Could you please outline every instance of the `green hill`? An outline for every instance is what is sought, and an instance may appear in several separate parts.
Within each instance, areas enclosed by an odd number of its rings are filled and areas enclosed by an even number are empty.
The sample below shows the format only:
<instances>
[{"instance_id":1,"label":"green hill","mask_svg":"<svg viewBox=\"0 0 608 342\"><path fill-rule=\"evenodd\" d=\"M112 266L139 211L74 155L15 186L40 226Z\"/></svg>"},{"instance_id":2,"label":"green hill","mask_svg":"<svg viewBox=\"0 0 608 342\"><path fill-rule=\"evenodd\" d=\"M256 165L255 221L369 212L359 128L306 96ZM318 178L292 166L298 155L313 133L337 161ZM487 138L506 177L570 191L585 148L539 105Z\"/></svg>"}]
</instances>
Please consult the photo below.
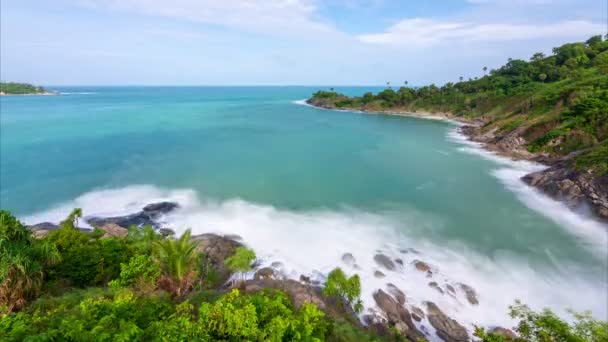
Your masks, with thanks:
<instances>
[{"instance_id":1,"label":"green hill","mask_svg":"<svg viewBox=\"0 0 608 342\"><path fill-rule=\"evenodd\" d=\"M6 95L13 95L36 94L43 94L48 92L42 87L25 83L5 82L0 82L0 92Z\"/></svg>"}]
</instances>

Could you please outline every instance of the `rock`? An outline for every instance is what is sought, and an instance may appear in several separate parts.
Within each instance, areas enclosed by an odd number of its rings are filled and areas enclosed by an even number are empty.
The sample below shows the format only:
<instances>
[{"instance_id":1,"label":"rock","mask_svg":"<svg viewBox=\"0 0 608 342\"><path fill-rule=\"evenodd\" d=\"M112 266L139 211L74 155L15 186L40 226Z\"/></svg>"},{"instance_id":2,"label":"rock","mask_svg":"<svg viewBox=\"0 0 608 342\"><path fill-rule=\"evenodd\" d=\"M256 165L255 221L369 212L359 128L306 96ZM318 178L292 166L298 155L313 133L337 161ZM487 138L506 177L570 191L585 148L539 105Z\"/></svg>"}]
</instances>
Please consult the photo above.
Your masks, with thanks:
<instances>
[{"instance_id":1,"label":"rock","mask_svg":"<svg viewBox=\"0 0 608 342\"><path fill-rule=\"evenodd\" d=\"M404 293L398 287L391 283L387 283L387 289L390 294L395 298L400 305L404 305L406 300L406 297Z\"/></svg>"},{"instance_id":2,"label":"rock","mask_svg":"<svg viewBox=\"0 0 608 342\"><path fill-rule=\"evenodd\" d=\"M346 253L342 255L341 259L347 266L354 267L356 263L356 261L354 257L351 253Z\"/></svg>"},{"instance_id":3,"label":"rock","mask_svg":"<svg viewBox=\"0 0 608 342\"><path fill-rule=\"evenodd\" d=\"M311 283L311 280L309 276L304 275L300 275L300 278L299 278L301 282L307 283Z\"/></svg>"},{"instance_id":4,"label":"rock","mask_svg":"<svg viewBox=\"0 0 608 342\"><path fill-rule=\"evenodd\" d=\"M197 250L205 253L210 262L212 267L218 272L218 281L224 283L231 276L231 271L226 266L224 262L225 259L233 255L238 247L242 246L241 243L225 237L214 234L203 234L190 237L192 240L198 242Z\"/></svg>"},{"instance_id":5,"label":"rock","mask_svg":"<svg viewBox=\"0 0 608 342\"><path fill-rule=\"evenodd\" d=\"M374 257L374 261L379 265L391 271L395 269L395 265L392 260L385 255L383 254L376 254Z\"/></svg>"},{"instance_id":6,"label":"rock","mask_svg":"<svg viewBox=\"0 0 608 342\"><path fill-rule=\"evenodd\" d=\"M434 282L429 282L428 284L430 287L435 289L442 294L444 294L444 292L439 286L437 282L433 281Z\"/></svg>"},{"instance_id":7,"label":"rock","mask_svg":"<svg viewBox=\"0 0 608 342\"><path fill-rule=\"evenodd\" d=\"M432 326L436 329L437 336L446 342L466 342L470 340L466 329L456 321L445 315L433 302L427 302L427 317Z\"/></svg>"},{"instance_id":8,"label":"rock","mask_svg":"<svg viewBox=\"0 0 608 342\"><path fill-rule=\"evenodd\" d=\"M267 267L265 267L260 269L254 274L254 278L255 280L266 279L274 279L275 277L275 272L273 268Z\"/></svg>"},{"instance_id":9,"label":"rock","mask_svg":"<svg viewBox=\"0 0 608 342\"><path fill-rule=\"evenodd\" d=\"M514 340L518 337L517 336L512 330L506 328L500 327L495 327L491 329L490 328L489 332L496 335L500 336L507 340Z\"/></svg>"},{"instance_id":10,"label":"rock","mask_svg":"<svg viewBox=\"0 0 608 342\"><path fill-rule=\"evenodd\" d=\"M455 290L453 286L449 284L446 284L446 288L449 294L454 296L455 294Z\"/></svg>"},{"instance_id":11,"label":"rock","mask_svg":"<svg viewBox=\"0 0 608 342\"><path fill-rule=\"evenodd\" d=\"M378 270L375 270L374 275L377 278L384 278L385 276L385 274Z\"/></svg>"},{"instance_id":12,"label":"rock","mask_svg":"<svg viewBox=\"0 0 608 342\"><path fill-rule=\"evenodd\" d=\"M161 228L160 230L159 228L159 232L163 237L174 236L175 234L175 233L172 229L166 228Z\"/></svg>"},{"instance_id":13,"label":"rock","mask_svg":"<svg viewBox=\"0 0 608 342\"><path fill-rule=\"evenodd\" d=\"M410 306L412 318L416 320L417 321L421 321L425 316L424 311L418 307L414 306Z\"/></svg>"},{"instance_id":14,"label":"rock","mask_svg":"<svg viewBox=\"0 0 608 342\"><path fill-rule=\"evenodd\" d=\"M143 210L137 213L123 216L111 217L101 218L103 217L89 217L85 219L89 224L96 227L100 227L108 223L112 223L122 227L127 227L136 226L140 227L146 225L150 225L158 229L160 225L155 221L163 215L168 213L179 207L178 204L170 202L162 202L150 204L144 207Z\"/></svg>"},{"instance_id":15,"label":"rock","mask_svg":"<svg viewBox=\"0 0 608 342\"><path fill-rule=\"evenodd\" d=\"M26 227L31 230L33 235L35 239L40 239L46 236L53 230L59 229L59 226L50 222L41 222L43 223L38 223L33 225L27 226ZM92 229L86 228L78 228L81 232L88 233L92 232Z\"/></svg>"},{"instance_id":16,"label":"rock","mask_svg":"<svg viewBox=\"0 0 608 342\"><path fill-rule=\"evenodd\" d=\"M414 260L413 263L415 267L418 271L425 272L430 275L431 273L432 275L431 267L426 263L422 261L418 260Z\"/></svg>"},{"instance_id":17,"label":"rock","mask_svg":"<svg viewBox=\"0 0 608 342\"><path fill-rule=\"evenodd\" d=\"M461 283L458 283L459 287L464 291L466 296L469 303L473 305L477 305L479 303L477 297L475 290L471 287L465 284Z\"/></svg>"},{"instance_id":18,"label":"rock","mask_svg":"<svg viewBox=\"0 0 608 342\"><path fill-rule=\"evenodd\" d=\"M283 264L280 262L276 261L271 263L271 267L275 268L279 268L283 267Z\"/></svg>"},{"instance_id":19,"label":"rock","mask_svg":"<svg viewBox=\"0 0 608 342\"><path fill-rule=\"evenodd\" d=\"M416 341L424 336L416 327L412 321L410 313L392 297L381 289L372 294L377 305L386 316L387 317L389 326L395 327L399 333L411 340Z\"/></svg>"},{"instance_id":20,"label":"rock","mask_svg":"<svg viewBox=\"0 0 608 342\"><path fill-rule=\"evenodd\" d=\"M112 223L108 223L98 228L101 230L105 232L105 234L101 237L103 238L116 237L123 237L127 236L128 232L129 231L125 228L120 226Z\"/></svg>"},{"instance_id":21,"label":"rock","mask_svg":"<svg viewBox=\"0 0 608 342\"><path fill-rule=\"evenodd\" d=\"M395 259L395 262L400 265L403 266L404 264L403 260L399 258Z\"/></svg>"}]
</instances>

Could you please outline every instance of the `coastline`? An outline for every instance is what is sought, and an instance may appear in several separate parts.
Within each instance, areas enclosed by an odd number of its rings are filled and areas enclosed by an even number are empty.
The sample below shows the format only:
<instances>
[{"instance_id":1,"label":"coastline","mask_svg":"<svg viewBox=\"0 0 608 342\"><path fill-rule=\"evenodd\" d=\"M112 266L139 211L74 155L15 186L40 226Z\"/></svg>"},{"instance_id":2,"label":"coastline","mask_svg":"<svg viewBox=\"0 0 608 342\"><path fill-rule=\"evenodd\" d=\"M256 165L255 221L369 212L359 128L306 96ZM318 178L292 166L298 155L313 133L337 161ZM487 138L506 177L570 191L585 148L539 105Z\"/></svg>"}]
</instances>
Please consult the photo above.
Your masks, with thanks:
<instances>
[{"instance_id":1,"label":"coastline","mask_svg":"<svg viewBox=\"0 0 608 342\"><path fill-rule=\"evenodd\" d=\"M484 132L483 128L485 121L457 117L447 112L439 112L396 110L371 110L346 107L338 109L310 99L306 99L305 104L320 109L354 112L375 115L386 115L432 119L452 122L460 126L457 130L470 141L479 143L481 148L489 152L514 161L524 161L533 162L546 167L541 170L529 173L521 177L522 181L531 187L538 190L556 200L563 203L573 211L589 212L596 220L602 223L608 223L608 175L593 178L588 173L573 169L568 162L575 154L559 158L550 157L541 153L533 153L524 148L525 139L516 131L500 136L497 127Z\"/></svg>"},{"instance_id":2,"label":"coastline","mask_svg":"<svg viewBox=\"0 0 608 342\"><path fill-rule=\"evenodd\" d=\"M8 94L1 92L0 93L0 97L19 96L45 96L60 95L60 92L54 91L46 91L48 92L39 93L35 93L15 94Z\"/></svg>"}]
</instances>

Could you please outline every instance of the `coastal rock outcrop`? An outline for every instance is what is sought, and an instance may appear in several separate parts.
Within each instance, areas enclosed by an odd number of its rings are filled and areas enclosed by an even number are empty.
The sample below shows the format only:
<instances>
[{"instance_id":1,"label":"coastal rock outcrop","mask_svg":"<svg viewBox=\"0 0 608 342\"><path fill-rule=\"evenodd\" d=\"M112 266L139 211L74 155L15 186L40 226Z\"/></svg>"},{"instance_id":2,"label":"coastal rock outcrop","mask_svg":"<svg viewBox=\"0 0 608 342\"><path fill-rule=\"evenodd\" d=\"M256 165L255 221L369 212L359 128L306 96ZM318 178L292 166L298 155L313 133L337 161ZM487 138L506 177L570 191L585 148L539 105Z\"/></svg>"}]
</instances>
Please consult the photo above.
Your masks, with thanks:
<instances>
[{"instance_id":1,"label":"coastal rock outcrop","mask_svg":"<svg viewBox=\"0 0 608 342\"><path fill-rule=\"evenodd\" d=\"M387 318L389 326L395 328L398 332L412 341L416 341L420 338L424 338L424 334L417 329L412 320L411 314L391 296L382 290L380 289L373 294L373 297L377 305Z\"/></svg>"},{"instance_id":2,"label":"coastal rock outcrop","mask_svg":"<svg viewBox=\"0 0 608 342\"><path fill-rule=\"evenodd\" d=\"M156 228L161 228L157 220L162 216L178 208L179 204L172 202L160 202L146 205L140 212L133 214L123 216L111 217L89 217L85 218L86 222L95 227L100 227L109 223L112 223L122 227L139 226L150 225Z\"/></svg>"},{"instance_id":3,"label":"coastal rock outcrop","mask_svg":"<svg viewBox=\"0 0 608 342\"><path fill-rule=\"evenodd\" d=\"M438 308L437 305L431 302L427 302L427 317L432 326L436 329L437 336L438 336L446 342L466 342L470 340L466 329L456 321L449 317Z\"/></svg>"},{"instance_id":4,"label":"coastal rock outcrop","mask_svg":"<svg viewBox=\"0 0 608 342\"><path fill-rule=\"evenodd\" d=\"M223 283L227 281L231 274L231 272L224 263L225 259L233 255L238 247L242 246L241 243L223 236L212 234L202 234L200 235L192 236L192 240L197 242L198 244L197 250L204 252L206 256L209 260L213 268L217 271L218 275L219 281Z\"/></svg>"}]
</instances>

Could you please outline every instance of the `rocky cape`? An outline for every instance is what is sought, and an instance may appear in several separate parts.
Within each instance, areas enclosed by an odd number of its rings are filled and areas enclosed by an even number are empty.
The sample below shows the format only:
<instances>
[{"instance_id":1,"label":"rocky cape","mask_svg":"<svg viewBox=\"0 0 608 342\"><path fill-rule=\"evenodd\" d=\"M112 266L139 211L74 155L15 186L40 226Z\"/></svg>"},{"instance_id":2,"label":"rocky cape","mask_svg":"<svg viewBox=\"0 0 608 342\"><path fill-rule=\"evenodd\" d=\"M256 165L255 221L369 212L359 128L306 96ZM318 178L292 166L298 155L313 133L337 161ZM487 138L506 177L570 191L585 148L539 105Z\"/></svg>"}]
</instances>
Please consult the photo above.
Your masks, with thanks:
<instances>
[{"instance_id":1,"label":"rocky cape","mask_svg":"<svg viewBox=\"0 0 608 342\"><path fill-rule=\"evenodd\" d=\"M523 134L525 130L519 129L505 133L481 120L472 120L461 117L457 117L450 113L440 112L410 111L404 108L377 110L369 110L364 108L336 107L332 100L312 98L305 101L312 106L325 109L354 111L375 114L428 117L456 121L464 125L458 130L472 141L481 143L484 148L497 154L515 160L527 160L546 165L546 169L528 174L522 177L523 181L555 199L562 201L573 210L590 213L600 220L608 223L608 175L595 175L588 171L575 169L570 162L580 151L575 152L560 158L551 157L545 154L529 152L525 147L527 141Z\"/></svg>"},{"instance_id":2,"label":"rocky cape","mask_svg":"<svg viewBox=\"0 0 608 342\"><path fill-rule=\"evenodd\" d=\"M323 283L303 274L294 279L286 274L280 262L272 262L267 266L262 267L260 262L254 263L254 271L249 274L244 282L234 282L233 274L225 264L225 260L234 254L237 248L246 244L238 235L219 235L211 232L192 236L191 239L198 244L197 250L204 254L209 263L217 272L219 291L226 291L236 286L247 292L256 292L265 289L274 289L283 291L290 297L295 307L301 307L305 302L314 304L333 319L345 321L388 338L394 338L395 332L409 340L417 342L421 338L429 338L436 336L447 342L471 341L470 331L473 327L468 329L447 315L434 302L426 302L420 307L415 305L410 297L395 284L387 283L385 289L376 289L373 295L374 303L366 303L366 311L359 315L355 313L350 305L340 298L324 296L322 292ZM155 228L164 236L172 236L174 232L163 225L162 218L180 207L177 203L169 202L149 203L138 212L122 216L110 217L85 217L84 221L106 233L101 238L115 237L122 238L128 234L128 227L149 225ZM400 258L392 259L379 251L373 258L378 268L377 277L386 272L398 272L405 267L410 267L424 274L430 281L427 285L444 295L459 298L468 305L479 305L477 292L470 286L462 283L452 283L433 278L438 271L435 267L417 258L407 262ZM51 231L59 228L58 224L47 222L27 226L33 231L36 238L42 238ZM356 261L352 253L345 253L342 257L342 265L335 266L357 269ZM403 255L411 254L419 257L419 252L410 247L401 251ZM489 327L512 333L510 330L500 327ZM91 228L79 228L83 232L92 232Z\"/></svg>"}]
</instances>

